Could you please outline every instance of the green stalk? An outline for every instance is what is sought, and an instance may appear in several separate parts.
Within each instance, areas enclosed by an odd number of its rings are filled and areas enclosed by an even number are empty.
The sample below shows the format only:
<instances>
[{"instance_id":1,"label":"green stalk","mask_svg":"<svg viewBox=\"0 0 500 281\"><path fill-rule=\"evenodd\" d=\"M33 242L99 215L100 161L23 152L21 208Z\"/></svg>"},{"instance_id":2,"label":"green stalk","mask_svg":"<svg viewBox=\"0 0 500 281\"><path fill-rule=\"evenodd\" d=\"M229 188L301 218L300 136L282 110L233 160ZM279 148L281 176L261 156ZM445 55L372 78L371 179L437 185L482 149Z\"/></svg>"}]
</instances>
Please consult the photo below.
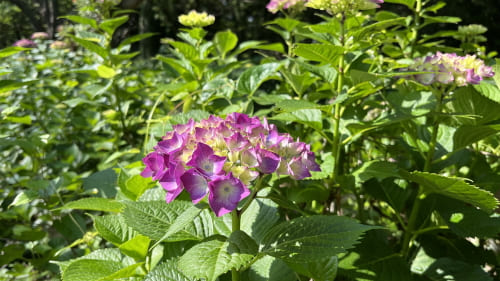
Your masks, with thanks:
<instances>
[{"instance_id":1,"label":"green stalk","mask_svg":"<svg viewBox=\"0 0 500 281\"><path fill-rule=\"evenodd\" d=\"M413 57L414 51L418 38L418 34L420 26L420 14L422 10L422 0L416 0L416 5L414 19L414 24L412 27L413 39L411 43L411 50L410 57Z\"/></svg>"},{"instance_id":2,"label":"green stalk","mask_svg":"<svg viewBox=\"0 0 500 281\"><path fill-rule=\"evenodd\" d=\"M332 176L332 180L334 187L335 208L334 212L337 213L340 211L340 187L336 182L340 173L340 133L341 107L341 103L336 103L334 111L334 129L333 127L334 133L332 147L332 154L335 160L334 168ZM341 93L342 89L344 85L344 80L345 72L344 74L345 60L345 55L344 51L340 57L338 69L339 72L337 88L337 98ZM345 46L345 22L346 16L342 13L340 21L340 32L339 41L343 49Z\"/></svg>"},{"instance_id":3,"label":"green stalk","mask_svg":"<svg viewBox=\"0 0 500 281\"><path fill-rule=\"evenodd\" d=\"M240 230L240 217L239 213L236 209L231 212L232 218L232 233L234 233L236 231ZM239 271L235 268L233 268L231 269L232 281L238 281L240 280L240 276Z\"/></svg>"},{"instance_id":4,"label":"green stalk","mask_svg":"<svg viewBox=\"0 0 500 281\"><path fill-rule=\"evenodd\" d=\"M401 254L404 256L407 256L412 243L418 234L416 222L417 222L418 215L424 195L423 188L420 184L418 192L417 197L412 207L408 224L407 229L404 234ZM442 110L442 104L444 95L440 91L437 98L437 102L434 114L432 131L431 135L431 139L429 145L429 149L427 154L423 172L430 172L434 156L435 150L437 143L437 137L439 129L440 124L439 115Z\"/></svg>"}]
</instances>

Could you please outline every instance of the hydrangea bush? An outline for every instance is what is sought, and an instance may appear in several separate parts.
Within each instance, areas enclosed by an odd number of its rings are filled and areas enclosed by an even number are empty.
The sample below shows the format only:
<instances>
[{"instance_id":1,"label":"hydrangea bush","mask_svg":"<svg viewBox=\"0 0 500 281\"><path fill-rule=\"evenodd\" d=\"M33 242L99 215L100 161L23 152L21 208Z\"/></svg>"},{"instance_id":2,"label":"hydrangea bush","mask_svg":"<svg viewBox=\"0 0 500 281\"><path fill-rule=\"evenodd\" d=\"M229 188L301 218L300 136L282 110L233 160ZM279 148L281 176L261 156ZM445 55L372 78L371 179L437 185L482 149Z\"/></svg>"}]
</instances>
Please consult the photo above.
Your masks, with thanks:
<instances>
[{"instance_id":1,"label":"hydrangea bush","mask_svg":"<svg viewBox=\"0 0 500 281\"><path fill-rule=\"evenodd\" d=\"M463 31L448 31L428 36L424 28L431 24L455 24L459 19L434 15L444 4L430 1L390 1L411 14L402 16L386 10L381 0L328 0L291 1L272 0L261 10L276 18L264 26L278 35L275 42L241 41L233 31L210 32L203 28L216 20L211 14L193 11L177 18L183 26L175 39L167 37L155 61L133 59L137 54L130 45L154 34L141 34L111 44L118 28L129 20L126 15L106 19L112 8L94 18L73 15L64 18L76 23L55 41L37 35L33 49L12 46L0 52L0 74L5 78L0 85L0 149L0 176L6 179L8 188L0 187L1 231L0 279L47 279L58 274L63 281L146 280L206 281L405 280L496 280L500 266L497 248L500 225L494 212L497 207L499 164L500 98L498 62L472 39L463 51L443 45L443 37L463 35ZM48 262L57 263L60 273ZM306 8L315 10L299 16ZM310 15L318 18L301 20Z\"/></svg>"}]
</instances>

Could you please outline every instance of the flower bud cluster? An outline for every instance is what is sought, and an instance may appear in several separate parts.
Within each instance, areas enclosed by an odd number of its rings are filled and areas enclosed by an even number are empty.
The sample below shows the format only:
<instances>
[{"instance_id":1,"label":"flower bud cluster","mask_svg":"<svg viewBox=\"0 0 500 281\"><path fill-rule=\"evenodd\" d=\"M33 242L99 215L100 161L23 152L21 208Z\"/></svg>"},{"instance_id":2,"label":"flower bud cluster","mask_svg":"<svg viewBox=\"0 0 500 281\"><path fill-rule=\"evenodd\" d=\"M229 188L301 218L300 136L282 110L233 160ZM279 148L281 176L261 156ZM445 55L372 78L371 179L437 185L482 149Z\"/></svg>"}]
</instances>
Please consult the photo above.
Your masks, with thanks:
<instances>
[{"instance_id":1,"label":"flower bud cluster","mask_svg":"<svg viewBox=\"0 0 500 281\"><path fill-rule=\"evenodd\" d=\"M30 38L33 39L48 39L49 37L48 33L44 32L34 32L31 36Z\"/></svg>"},{"instance_id":2,"label":"flower bud cluster","mask_svg":"<svg viewBox=\"0 0 500 281\"><path fill-rule=\"evenodd\" d=\"M23 39L16 41L13 45L13 46L20 47L29 48L33 48L37 46L37 45L34 41L27 39Z\"/></svg>"},{"instance_id":3,"label":"flower bud cluster","mask_svg":"<svg viewBox=\"0 0 500 281\"><path fill-rule=\"evenodd\" d=\"M166 199L167 203L172 202L184 189L189 193L192 201L196 204L208 195L209 205L218 217L235 209L240 201L251 193L247 186L262 174L270 174L275 172L282 175L288 175L294 179L301 179L311 176L310 171L320 171L319 167L315 160L314 153L310 151L310 146L302 142L295 142L289 134L279 133L274 124L268 124L265 118L262 122L256 117L252 118L244 114L232 113L224 119L212 116L199 122L190 121L186 124L174 126L173 131L167 133L155 147L153 152L149 153L143 160L146 167L141 175L159 181L160 185L167 191Z\"/></svg>"},{"instance_id":4,"label":"flower bud cluster","mask_svg":"<svg viewBox=\"0 0 500 281\"><path fill-rule=\"evenodd\" d=\"M458 86L465 86L469 84L479 84L484 78L494 76L494 73L491 67L485 65L481 59L477 59L475 55L458 56L454 53L443 53L437 52L436 54L415 59L415 62L405 70L421 72L429 72L420 74L413 75L413 78L417 81L425 85L429 85L434 83L449 84L455 83Z\"/></svg>"},{"instance_id":5,"label":"flower bud cluster","mask_svg":"<svg viewBox=\"0 0 500 281\"><path fill-rule=\"evenodd\" d=\"M384 2L383 0L308 0L306 6L315 9L324 10L332 15L343 14L354 14L360 10L364 10L376 8L381 7L377 4L380 4Z\"/></svg>"},{"instance_id":6,"label":"flower bud cluster","mask_svg":"<svg viewBox=\"0 0 500 281\"><path fill-rule=\"evenodd\" d=\"M280 10L290 9L296 12L299 12L305 9L305 5L307 2L307 0L271 0L266 6L267 10L272 13L276 13Z\"/></svg>"},{"instance_id":7,"label":"flower bud cluster","mask_svg":"<svg viewBox=\"0 0 500 281\"><path fill-rule=\"evenodd\" d=\"M215 21L215 17L212 15L207 14L206 12L200 13L196 11L192 10L187 15L185 14L181 15L178 17L178 21L183 25L189 27L206 27L204 26L212 25Z\"/></svg>"}]
</instances>

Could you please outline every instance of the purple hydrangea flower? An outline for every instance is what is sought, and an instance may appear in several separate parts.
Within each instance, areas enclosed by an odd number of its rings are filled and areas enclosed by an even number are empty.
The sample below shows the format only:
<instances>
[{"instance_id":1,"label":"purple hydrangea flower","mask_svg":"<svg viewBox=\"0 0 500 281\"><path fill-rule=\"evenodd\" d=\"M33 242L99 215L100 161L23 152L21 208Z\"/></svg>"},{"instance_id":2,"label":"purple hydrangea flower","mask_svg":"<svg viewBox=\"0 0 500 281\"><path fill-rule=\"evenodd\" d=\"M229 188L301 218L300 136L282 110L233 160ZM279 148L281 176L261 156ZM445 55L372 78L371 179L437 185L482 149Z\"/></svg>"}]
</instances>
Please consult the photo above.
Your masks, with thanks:
<instances>
[{"instance_id":1,"label":"purple hydrangea flower","mask_svg":"<svg viewBox=\"0 0 500 281\"><path fill-rule=\"evenodd\" d=\"M209 203L212 209L217 216L221 216L225 214L230 212L236 208L239 202L250 194L250 190L238 179L233 176L232 173L227 174L229 175L217 177L208 184L208 187L210 191L209 199Z\"/></svg>"},{"instance_id":2,"label":"purple hydrangea flower","mask_svg":"<svg viewBox=\"0 0 500 281\"><path fill-rule=\"evenodd\" d=\"M275 126L257 118L238 113L231 113L224 119L212 116L199 122L190 121L186 124L173 126L173 131L167 133L157 145L143 160L146 167L141 174L144 177L150 177L158 181L167 192L166 200L171 203L184 189L188 192L194 205L208 196L208 203L218 217L237 208L238 203L250 193L248 186L261 175L275 173L282 175L287 175L295 179L302 179L311 175L309 171L319 171L319 167L316 163L314 154L308 145L302 142L295 142L289 134L283 134L278 132Z\"/></svg>"},{"instance_id":3,"label":"purple hydrangea flower","mask_svg":"<svg viewBox=\"0 0 500 281\"><path fill-rule=\"evenodd\" d=\"M491 67L485 65L482 60L470 55L463 56L459 56L454 53L443 53L437 52L436 54L416 59L413 64L404 70L406 71L427 72L425 73L410 76L415 80L425 85L430 85L435 83L448 84L454 83L458 86L465 86L469 84L478 84L485 78L491 77L495 74Z\"/></svg>"}]
</instances>

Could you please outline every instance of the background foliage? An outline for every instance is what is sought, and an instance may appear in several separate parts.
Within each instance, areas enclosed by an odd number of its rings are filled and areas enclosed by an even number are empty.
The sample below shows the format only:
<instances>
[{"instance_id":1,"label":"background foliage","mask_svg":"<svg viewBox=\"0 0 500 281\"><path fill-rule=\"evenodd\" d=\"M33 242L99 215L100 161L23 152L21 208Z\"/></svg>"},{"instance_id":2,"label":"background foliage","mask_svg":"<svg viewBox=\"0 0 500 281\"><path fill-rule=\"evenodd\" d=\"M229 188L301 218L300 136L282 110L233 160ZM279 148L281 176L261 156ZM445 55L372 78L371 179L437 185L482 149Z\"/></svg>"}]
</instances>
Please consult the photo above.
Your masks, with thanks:
<instances>
[{"instance_id":1,"label":"background foliage","mask_svg":"<svg viewBox=\"0 0 500 281\"><path fill-rule=\"evenodd\" d=\"M76 1L77 10L70 16L74 4L61 1L23 2L39 13L29 18L15 1L3 1L4 47L34 31L38 23L49 33L49 40L37 39L35 48L6 47L0 51L0 173L0 205L0 278L8 280L137 280L195 280L201 276L209 280L231 280L231 268L240 269L242 280L498 280L499 273L498 234L500 230L493 193L499 192L499 75L478 85L454 89L451 97L430 86L420 84L398 72L415 57L438 51L476 54L499 72L495 58L495 39L484 42L481 33L463 34L456 30L459 1L444 7L425 1L423 26L415 24L415 1L386 0L383 10L369 11L346 20L342 26L336 18L320 17L309 11L298 20L266 13L264 1L236 1L227 5L214 5L213 1L92 2ZM167 206L162 188L139 175L144 165L139 161L173 125L233 112L266 117L281 130L310 144L323 170L300 182L278 177L270 178L241 219L241 231L231 231L231 217L216 217L203 206L193 207L186 194ZM204 30L180 28L176 16L192 8L209 11L217 17L216 24ZM497 6L490 3L483 11L486 19ZM62 21L66 28L50 34ZM301 243L299 248L288 240Z\"/></svg>"}]
</instances>

